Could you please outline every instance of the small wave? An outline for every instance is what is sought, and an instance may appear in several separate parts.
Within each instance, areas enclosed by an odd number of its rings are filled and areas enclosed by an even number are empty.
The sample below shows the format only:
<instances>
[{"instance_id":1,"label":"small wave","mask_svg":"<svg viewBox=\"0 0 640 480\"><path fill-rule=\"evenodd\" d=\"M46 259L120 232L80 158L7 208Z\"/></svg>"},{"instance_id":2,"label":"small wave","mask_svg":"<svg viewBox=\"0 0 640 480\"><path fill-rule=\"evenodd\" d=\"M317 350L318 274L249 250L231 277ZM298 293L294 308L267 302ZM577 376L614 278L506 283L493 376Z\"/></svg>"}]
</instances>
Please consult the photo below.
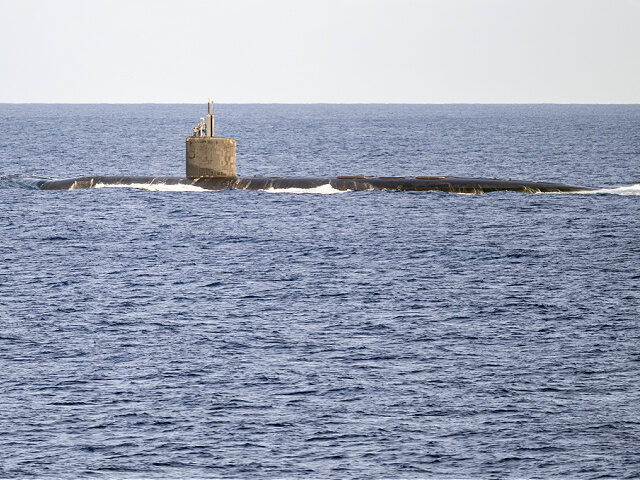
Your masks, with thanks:
<instances>
[{"instance_id":1,"label":"small wave","mask_svg":"<svg viewBox=\"0 0 640 480\"><path fill-rule=\"evenodd\" d=\"M12 174L8 175L0 175L0 183L6 185L10 187L14 187L32 189L38 189L37 181L42 180L48 180L48 178L40 177L36 177L32 175L26 174Z\"/></svg>"},{"instance_id":2,"label":"small wave","mask_svg":"<svg viewBox=\"0 0 640 480\"><path fill-rule=\"evenodd\" d=\"M616 187L614 188L605 188L589 190L581 190L562 192L530 192L545 195L595 195L599 194L604 195L638 196L640 196L640 184L635 184L633 185Z\"/></svg>"},{"instance_id":3,"label":"small wave","mask_svg":"<svg viewBox=\"0 0 640 480\"><path fill-rule=\"evenodd\" d=\"M640 184L636 184L628 186L622 186L614 188L606 188L594 190L574 192L580 194L610 194L615 195L636 196L640 195Z\"/></svg>"},{"instance_id":4,"label":"small wave","mask_svg":"<svg viewBox=\"0 0 640 480\"><path fill-rule=\"evenodd\" d=\"M141 183L121 184L112 184L96 183L93 188L130 188L151 191L161 191L184 192L188 191L193 192L204 192L209 190L207 190L197 186L185 184L165 184L161 183L145 184Z\"/></svg>"},{"instance_id":5,"label":"small wave","mask_svg":"<svg viewBox=\"0 0 640 480\"><path fill-rule=\"evenodd\" d=\"M277 193L300 194L328 194L343 193L351 191L349 190L340 190L336 189L328 183L326 184L315 187L309 188L270 188L261 190L268 193Z\"/></svg>"},{"instance_id":6,"label":"small wave","mask_svg":"<svg viewBox=\"0 0 640 480\"><path fill-rule=\"evenodd\" d=\"M599 188L595 190L578 190L574 192L545 192L548 194L556 194L558 193L572 195L640 195L640 183L636 183L635 185L626 185L621 187L609 188Z\"/></svg>"}]
</instances>

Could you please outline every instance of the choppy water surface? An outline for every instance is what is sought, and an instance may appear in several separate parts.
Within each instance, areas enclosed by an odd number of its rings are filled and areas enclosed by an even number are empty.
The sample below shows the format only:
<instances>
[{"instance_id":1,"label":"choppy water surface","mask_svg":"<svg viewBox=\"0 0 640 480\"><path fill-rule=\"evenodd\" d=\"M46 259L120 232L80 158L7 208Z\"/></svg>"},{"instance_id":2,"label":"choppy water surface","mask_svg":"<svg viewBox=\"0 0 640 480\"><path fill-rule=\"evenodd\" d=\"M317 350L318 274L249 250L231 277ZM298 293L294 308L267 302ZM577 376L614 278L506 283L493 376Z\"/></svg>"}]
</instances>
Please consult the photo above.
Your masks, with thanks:
<instances>
[{"instance_id":1,"label":"choppy water surface","mask_svg":"<svg viewBox=\"0 0 640 480\"><path fill-rule=\"evenodd\" d=\"M0 477L97 477L534 478L640 477L640 246L640 106L442 106L222 105L217 108L217 133L238 139L238 171L244 175L460 175L548 180L606 189L594 194L534 195L501 192L482 195L458 195L435 192L352 192L330 195L240 191L206 192L107 188L76 191L38 191L21 181L22 175L58 178L97 174L182 175L184 167L184 138L204 108L191 105L0 105Z\"/></svg>"}]
</instances>

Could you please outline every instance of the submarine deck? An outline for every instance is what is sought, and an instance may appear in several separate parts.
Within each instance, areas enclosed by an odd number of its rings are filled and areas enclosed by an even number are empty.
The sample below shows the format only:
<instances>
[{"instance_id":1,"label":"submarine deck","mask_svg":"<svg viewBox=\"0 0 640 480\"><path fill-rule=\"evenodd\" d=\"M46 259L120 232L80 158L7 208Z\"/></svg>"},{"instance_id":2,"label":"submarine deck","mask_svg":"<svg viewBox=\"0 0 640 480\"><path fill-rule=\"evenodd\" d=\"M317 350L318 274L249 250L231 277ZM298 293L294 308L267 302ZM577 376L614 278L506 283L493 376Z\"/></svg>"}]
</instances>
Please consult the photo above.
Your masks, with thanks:
<instances>
[{"instance_id":1,"label":"submarine deck","mask_svg":"<svg viewBox=\"0 0 640 480\"><path fill-rule=\"evenodd\" d=\"M103 186L145 184L186 185L195 186L207 190L224 190L228 189L247 190L258 190L300 188L307 189L329 184L333 189L346 191L351 190L359 191L376 190L419 191L439 191L455 193L484 193L496 191L513 191L527 193L572 192L592 190L591 188L566 185L558 183L529 181L506 179L473 178L442 176L388 177L348 176L326 177L239 177L195 178L164 176L86 176L74 178L55 180L37 180L36 187L45 190L67 190L91 188Z\"/></svg>"}]
</instances>

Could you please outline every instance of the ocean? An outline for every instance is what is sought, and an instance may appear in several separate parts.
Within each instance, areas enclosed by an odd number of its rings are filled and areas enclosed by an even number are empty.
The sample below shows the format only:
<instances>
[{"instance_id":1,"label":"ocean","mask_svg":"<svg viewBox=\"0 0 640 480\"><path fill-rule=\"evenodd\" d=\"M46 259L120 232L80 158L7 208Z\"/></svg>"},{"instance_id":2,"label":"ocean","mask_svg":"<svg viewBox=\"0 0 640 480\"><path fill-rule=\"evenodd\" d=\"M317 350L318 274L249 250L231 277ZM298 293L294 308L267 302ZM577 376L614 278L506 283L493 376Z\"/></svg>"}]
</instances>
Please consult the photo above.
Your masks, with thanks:
<instances>
[{"instance_id":1,"label":"ocean","mask_svg":"<svg viewBox=\"0 0 640 480\"><path fill-rule=\"evenodd\" d=\"M216 105L216 135L236 138L239 176L452 175L551 181L596 188L595 193L529 194L507 192L467 195L438 192L339 192L326 187L313 190L204 192L178 186L50 191L35 190L27 178L65 178L86 175L184 175L185 139L206 109L204 105L0 105L0 478L639 478L640 470L640 105Z\"/></svg>"}]
</instances>

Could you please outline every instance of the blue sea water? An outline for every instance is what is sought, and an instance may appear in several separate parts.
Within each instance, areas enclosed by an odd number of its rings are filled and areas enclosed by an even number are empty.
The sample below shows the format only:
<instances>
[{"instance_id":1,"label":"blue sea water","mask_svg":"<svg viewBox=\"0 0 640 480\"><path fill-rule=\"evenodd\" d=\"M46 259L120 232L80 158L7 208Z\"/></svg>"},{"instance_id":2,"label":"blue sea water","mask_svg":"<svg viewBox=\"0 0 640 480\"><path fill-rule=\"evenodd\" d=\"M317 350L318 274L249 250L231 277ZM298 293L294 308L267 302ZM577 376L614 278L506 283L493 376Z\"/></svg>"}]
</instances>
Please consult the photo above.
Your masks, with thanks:
<instances>
[{"instance_id":1,"label":"blue sea water","mask_svg":"<svg viewBox=\"0 0 640 480\"><path fill-rule=\"evenodd\" d=\"M216 134L237 138L239 175L457 175L541 180L604 188L594 194L522 194L509 191L467 196L437 192L348 192L329 195L235 191L149 191L127 187L54 192L32 189L24 177L64 178L85 175L184 175L184 139L203 112L201 105L0 105L0 478L110 478L639 478L640 470L640 106L529 105L216 105Z\"/></svg>"}]
</instances>

